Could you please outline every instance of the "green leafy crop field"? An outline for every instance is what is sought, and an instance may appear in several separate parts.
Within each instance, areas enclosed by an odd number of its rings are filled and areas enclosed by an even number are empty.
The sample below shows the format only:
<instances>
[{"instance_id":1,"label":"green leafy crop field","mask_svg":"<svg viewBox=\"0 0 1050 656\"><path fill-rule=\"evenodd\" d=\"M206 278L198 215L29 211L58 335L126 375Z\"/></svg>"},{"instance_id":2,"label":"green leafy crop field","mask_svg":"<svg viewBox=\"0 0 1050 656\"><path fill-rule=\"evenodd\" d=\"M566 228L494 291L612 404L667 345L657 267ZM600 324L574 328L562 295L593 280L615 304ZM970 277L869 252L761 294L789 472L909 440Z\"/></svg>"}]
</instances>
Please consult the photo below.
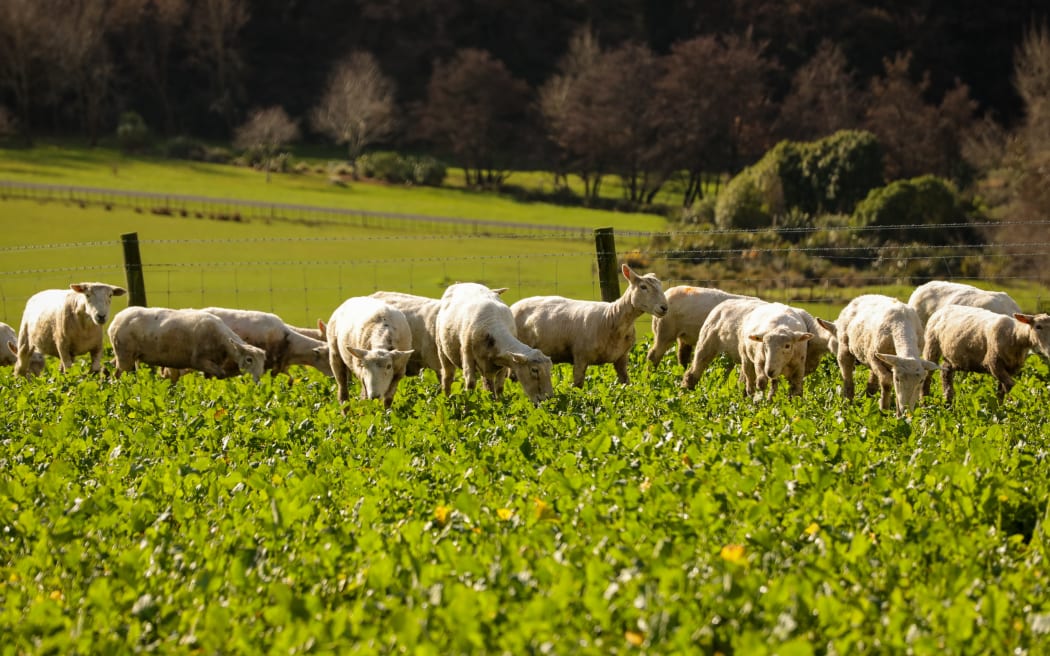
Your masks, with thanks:
<instances>
[{"instance_id":1,"label":"green leafy crop field","mask_svg":"<svg viewBox=\"0 0 1050 656\"><path fill-rule=\"evenodd\" d=\"M806 396L755 403L742 397L735 374L714 366L691 393L677 387L681 369L669 356L655 372L643 363L644 343L633 350L632 383L620 387L610 366L591 369L584 389L573 389L568 365L556 367L555 396L534 409L515 382L499 402L481 390L444 397L432 372L403 381L390 413L376 403L353 399L341 415L331 381L310 370L274 378L209 380L193 374L172 385L145 368L116 380L91 378L83 362L62 376L51 362L45 376L25 381L0 368L0 631L3 653L534 653L1045 653L1050 647L1050 603L1045 522L1050 485L1047 451L1050 371L1033 355L1005 405L997 406L989 377L964 377L954 408L931 396L905 421L879 411L874 397L845 402L830 358L806 383Z\"/></svg>"}]
</instances>

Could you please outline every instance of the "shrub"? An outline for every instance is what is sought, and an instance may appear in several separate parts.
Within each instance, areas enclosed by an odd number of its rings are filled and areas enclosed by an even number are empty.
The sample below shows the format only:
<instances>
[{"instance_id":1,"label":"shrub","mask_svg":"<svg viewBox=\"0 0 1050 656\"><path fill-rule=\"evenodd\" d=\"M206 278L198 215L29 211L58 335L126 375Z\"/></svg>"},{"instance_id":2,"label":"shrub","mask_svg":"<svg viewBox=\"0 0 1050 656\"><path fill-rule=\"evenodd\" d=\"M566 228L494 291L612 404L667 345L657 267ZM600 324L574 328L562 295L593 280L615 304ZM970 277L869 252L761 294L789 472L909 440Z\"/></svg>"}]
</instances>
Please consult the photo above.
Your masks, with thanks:
<instances>
[{"instance_id":1,"label":"shrub","mask_svg":"<svg viewBox=\"0 0 1050 656\"><path fill-rule=\"evenodd\" d=\"M401 155L395 152L378 151L359 156L355 161L357 174L367 178L379 179L391 183L399 184L406 183L435 186L442 184L446 175L446 165L433 157L426 156L418 157Z\"/></svg>"},{"instance_id":2,"label":"shrub","mask_svg":"<svg viewBox=\"0 0 1050 656\"><path fill-rule=\"evenodd\" d=\"M126 153L142 151L148 143L149 133L148 128L143 118L137 112L126 112L121 115L118 125L116 134L120 149Z\"/></svg>"},{"instance_id":3,"label":"shrub","mask_svg":"<svg viewBox=\"0 0 1050 656\"><path fill-rule=\"evenodd\" d=\"M184 136L179 136L168 140L164 145L162 149L163 156L172 159L179 159L199 161L204 161L206 153L206 147L200 142L192 138Z\"/></svg>"},{"instance_id":4,"label":"shrub","mask_svg":"<svg viewBox=\"0 0 1050 656\"><path fill-rule=\"evenodd\" d=\"M930 175L906 180L898 180L884 187L873 189L864 200L857 205L853 215L854 224L861 227L879 227L888 229L876 232L875 238L881 242L891 241L902 242L916 241L930 244L973 243L977 237L973 229L964 227L947 230L936 230L922 227L948 224L969 223L976 212L971 204L961 199L954 187L949 181ZM892 230L893 226L916 226Z\"/></svg>"}]
</instances>

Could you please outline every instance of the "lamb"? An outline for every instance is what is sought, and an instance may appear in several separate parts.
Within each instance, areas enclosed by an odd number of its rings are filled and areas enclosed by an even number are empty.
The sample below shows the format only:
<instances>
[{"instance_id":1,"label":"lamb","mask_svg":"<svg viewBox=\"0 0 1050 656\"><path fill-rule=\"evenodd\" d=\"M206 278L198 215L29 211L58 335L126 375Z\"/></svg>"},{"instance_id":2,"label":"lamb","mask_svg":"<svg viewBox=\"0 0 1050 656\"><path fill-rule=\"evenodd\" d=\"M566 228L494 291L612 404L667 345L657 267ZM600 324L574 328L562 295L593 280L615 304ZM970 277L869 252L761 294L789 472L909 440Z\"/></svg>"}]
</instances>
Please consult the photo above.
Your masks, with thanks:
<instances>
[{"instance_id":1,"label":"lamb","mask_svg":"<svg viewBox=\"0 0 1050 656\"><path fill-rule=\"evenodd\" d=\"M13 328L6 323L0 322L0 366L14 365L17 360L17 335ZM45 366L45 362L43 354L34 350L31 355L28 367L28 374L34 376L42 372Z\"/></svg>"},{"instance_id":2,"label":"lamb","mask_svg":"<svg viewBox=\"0 0 1050 656\"><path fill-rule=\"evenodd\" d=\"M867 294L855 298L842 310L836 322L838 344L837 359L844 382L844 393L847 399L854 398L854 384L853 377L855 365L859 362L871 368L867 388L868 393L874 393L876 387L881 388L880 405L881 410L889 410L891 388L896 398L896 416L901 417L915 407L925 380L930 372L941 369L938 364L925 359L921 356L924 343L923 327L918 314L914 308L891 297L875 294Z\"/></svg>"},{"instance_id":3,"label":"lamb","mask_svg":"<svg viewBox=\"0 0 1050 656\"><path fill-rule=\"evenodd\" d=\"M652 330L654 341L647 353L647 359L654 367L658 365L673 342L677 342L676 357L679 364L683 366L689 365L701 329L705 320L715 306L724 301L732 299L753 298L723 291L719 289L680 285L666 290L667 312L663 317L653 315Z\"/></svg>"},{"instance_id":4,"label":"lamb","mask_svg":"<svg viewBox=\"0 0 1050 656\"><path fill-rule=\"evenodd\" d=\"M738 335L742 376L745 382L746 393L750 396L768 387L768 397L772 397L779 376L783 375L789 382L791 396L799 396L803 393L802 382L806 367L807 344L813 337L813 333L806 331L806 322L797 309L778 303L766 303L755 307L742 318Z\"/></svg>"},{"instance_id":5,"label":"lamb","mask_svg":"<svg viewBox=\"0 0 1050 656\"><path fill-rule=\"evenodd\" d=\"M60 370L65 372L72 366L74 357L83 354L92 355L91 372L100 373L103 347L103 328L110 313L112 297L125 295L126 289L97 281L70 284L70 289L55 289L38 292L27 300L18 335L17 356L14 373L21 376L33 375L35 352L60 358Z\"/></svg>"},{"instance_id":6,"label":"lamb","mask_svg":"<svg viewBox=\"0 0 1050 656\"><path fill-rule=\"evenodd\" d=\"M257 382L263 373L266 355L263 350L247 343L234 333L219 317L204 311L192 309L148 308L135 306L124 309L115 315L108 332L115 356L116 377L133 369L141 362L149 365L168 368L175 374L173 379L177 380L179 372L184 369L199 370L210 376L223 377L227 375L224 365L228 360L235 361L240 371L251 374Z\"/></svg>"},{"instance_id":7,"label":"lamb","mask_svg":"<svg viewBox=\"0 0 1050 656\"><path fill-rule=\"evenodd\" d=\"M329 348L327 343L304 335L284 322L278 315L266 312L215 307L207 307L202 310L216 315L235 333L246 342L265 351L266 357L264 368L276 374L285 373L291 365L304 365L314 367L328 376L333 376L329 360Z\"/></svg>"},{"instance_id":8,"label":"lamb","mask_svg":"<svg viewBox=\"0 0 1050 656\"><path fill-rule=\"evenodd\" d=\"M469 390L475 388L478 374L483 378L486 387L496 398L500 397L509 368L535 406L553 394L551 379L552 361L543 352L529 346L518 339L513 315L510 308L491 290L475 283L458 283L448 287L441 300L436 320L437 347L440 361L442 387L445 394L450 394L456 368L464 370L464 387Z\"/></svg>"},{"instance_id":9,"label":"lamb","mask_svg":"<svg viewBox=\"0 0 1050 656\"><path fill-rule=\"evenodd\" d=\"M916 310L924 327L934 312L941 307L952 304L982 308L999 314L1011 316L1016 313L1020 313L1022 308L1005 292L983 290L966 284L943 281L930 281L916 288L909 298L908 304Z\"/></svg>"},{"instance_id":10,"label":"lamb","mask_svg":"<svg viewBox=\"0 0 1050 656\"><path fill-rule=\"evenodd\" d=\"M385 409L390 409L399 382L404 377L408 361L413 352L411 348L412 334L407 319L401 311L379 299L367 297L352 297L343 302L332 314L327 324L326 333L329 349L330 365L337 384L337 397L341 406L349 400L348 377L351 372L361 381L361 399L383 399Z\"/></svg>"},{"instance_id":11,"label":"lamb","mask_svg":"<svg viewBox=\"0 0 1050 656\"><path fill-rule=\"evenodd\" d=\"M987 309L957 305L946 305L935 311L926 325L923 357L934 362L944 361L941 367L941 381L946 402L950 404L955 400L954 373L958 371L987 373L995 377L999 384L997 393L998 400L1001 404L1015 384L1014 377L1021 369L1030 349L1036 351L1045 357L1050 357L1050 314L1033 315L1018 313L1008 316ZM929 378L924 387L924 394L929 394Z\"/></svg>"},{"instance_id":12,"label":"lamb","mask_svg":"<svg viewBox=\"0 0 1050 656\"><path fill-rule=\"evenodd\" d=\"M538 296L521 299L511 306L517 329L518 338L526 344L547 354L554 363L573 363L573 383L578 388L583 386L588 365L612 363L621 384L629 383L628 366L629 353L635 342L635 320L647 311L658 317L666 316L668 304L659 279L653 274L639 275L624 263L621 268L622 274L629 284L623 295L614 302L600 302L568 299L560 296Z\"/></svg>"},{"instance_id":13,"label":"lamb","mask_svg":"<svg viewBox=\"0 0 1050 656\"><path fill-rule=\"evenodd\" d=\"M406 375L414 375L426 367L440 375L441 365L436 338L436 319L442 302L438 299L397 292L378 291L370 296L379 299L395 307L403 312L411 328L413 354L406 369Z\"/></svg>"}]
</instances>

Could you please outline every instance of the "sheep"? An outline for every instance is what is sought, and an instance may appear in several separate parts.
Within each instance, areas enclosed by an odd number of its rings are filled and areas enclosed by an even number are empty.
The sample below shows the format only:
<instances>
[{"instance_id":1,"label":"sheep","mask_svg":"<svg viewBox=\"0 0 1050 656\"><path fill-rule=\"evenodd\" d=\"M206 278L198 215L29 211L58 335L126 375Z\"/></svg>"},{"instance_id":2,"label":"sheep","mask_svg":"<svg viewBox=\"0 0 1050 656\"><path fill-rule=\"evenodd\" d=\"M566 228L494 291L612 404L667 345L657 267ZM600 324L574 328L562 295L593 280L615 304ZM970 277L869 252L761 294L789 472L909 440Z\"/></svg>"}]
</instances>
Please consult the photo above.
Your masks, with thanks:
<instances>
[{"instance_id":1,"label":"sheep","mask_svg":"<svg viewBox=\"0 0 1050 656\"><path fill-rule=\"evenodd\" d=\"M376 298L364 297L352 297L343 302L331 315L325 331L329 347L330 365L337 384L337 397L345 415L345 403L349 400L348 377L351 372L361 381L361 399L383 399L385 409L390 409L399 382L404 377L408 361L413 352L411 348L412 334L406 317L400 310Z\"/></svg>"},{"instance_id":2,"label":"sheep","mask_svg":"<svg viewBox=\"0 0 1050 656\"><path fill-rule=\"evenodd\" d=\"M772 397L779 376L783 375L789 382L791 396L802 395L802 382L806 367L807 344L815 335L806 331L807 325L800 312L794 308L778 303L765 303L755 307L744 316L739 326L739 354L746 393L750 396L768 387L768 397Z\"/></svg>"},{"instance_id":3,"label":"sheep","mask_svg":"<svg viewBox=\"0 0 1050 656\"><path fill-rule=\"evenodd\" d=\"M837 329L834 323L814 316L804 309L792 307L794 311L800 315L805 322L807 332L813 333L813 338L807 342L804 376L808 376L818 369L822 357L829 353L835 356L838 346L836 333Z\"/></svg>"},{"instance_id":4,"label":"sheep","mask_svg":"<svg viewBox=\"0 0 1050 656\"><path fill-rule=\"evenodd\" d=\"M653 315L652 322L653 343L647 353L647 360L656 368L673 342L677 341L676 356L678 363L684 367L689 365L703 323L714 307L725 300L747 298L753 298L723 291L719 289L682 285L669 288L665 294L668 309L663 317Z\"/></svg>"},{"instance_id":5,"label":"sheep","mask_svg":"<svg viewBox=\"0 0 1050 656\"><path fill-rule=\"evenodd\" d=\"M939 365L922 357L924 342L923 327L918 314L914 308L894 298L877 294L866 294L853 299L842 311L836 321L838 346L837 359L844 383L844 394L848 400L854 397L853 373L857 361L871 368L867 388L868 393L874 393L876 387L880 388L880 410L889 410L891 390L896 399L896 414L899 418L913 409L917 402L924 382L930 372L940 369Z\"/></svg>"},{"instance_id":6,"label":"sheep","mask_svg":"<svg viewBox=\"0 0 1050 656\"><path fill-rule=\"evenodd\" d=\"M99 282L84 282L70 285L69 289L54 289L41 291L30 297L26 304L18 334L17 359L14 370L16 375L25 376L34 375L34 352L60 358L60 371L65 372L72 366L74 357L86 353L92 356L91 373L100 373L103 348L103 327L110 313L112 297L127 294L124 288Z\"/></svg>"},{"instance_id":7,"label":"sheep","mask_svg":"<svg viewBox=\"0 0 1050 656\"><path fill-rule=\"evenodd\" d=\"M177 379L183 369L199 370L210 376L223 377L227 375L224 365L229 359L235 362L240 371L251 374L257 382L263 373L266 354L262 349L248 344L238 336L218 317L210 313L193 309L150 308L133 306L117 312L107 332L114 351L116 376L134 369L138 363L167 368L173 373L173 381Z\"/></svg>"},{"instance_id":8,"label":"sheep","mask_svg":"<svg viewBox=\"0 0 1050 656\"><path fill-rule=\"evenodd\" d=\"M300 334L322 342L326 342L326 326L323 320L318 319L316 328L311 328L295 326L290 326L291 329Z\"/></svg>"},{"instance_id":9,"label":"sheep","mask_svg":"<svg viewBox=\"0 0 1050 656\"><path fill-rule=\"evenodd\" d=\"M1005 292L997 291L988 291L966 284L943 281L930 281L916 288L909 298L908 304L915 309L924 327L934 312L941 307L952 304L983 308L996 313L1011 316L1022 311L1016 302Z\"/></svg>"},{"instance_id":10,"label":"sheep","mask_svg":"<svg viewBox=\"0 0 1050 656\"><path fill-rule=\"evenodd\" d=\"M613 302L575 300L557 296L535 296L522 299L511 305L520 341L548 355L554 363L573 363L573 383L578 389L584 385L587 366L612 362L620 384L629 383L628 366L629 353L635 342L635 319L647 312L661 318L668 312L668 303L659 280L654 274L638 275L625 263L621 268L622 274L628 282L628 288L620 298Z\"/></svg>"},{"instance_id":11,"label":"sheep","mask_svg":"<svg viewBox=\"0 0 1050 656\"><path fill-rule=\"evenodd\" d=\"M714 307L702 325L690 365L684 373L681 382L681 387L690 390L694 389L706 369L719 354L726 354L734 363L741 364L741 350L740 327L747 315L755 309L768 303L760 298L744 298L727 300Z\"/></svg>"},{"instance_id":12,"label":"sheep","mask_svg":"<svg viewBox=\"0 0 1050 656\"><path fill-rule=\"evenodd\" d=\"M1018 313L1008 316L987 309L958 305L946 305L934 311L926 325L923 358L935 362L943 361L941 368L941 379L945 401L950 404L955 400L954 375L955 371L987 373L995 377L998 383L997 399L1001 404L1015 384L1014 377L1021 369L1030 349L1036 351L1045 357L1050 357L1050 314L1033 315ZM929 394L930 380L926 380L923 394Z\"/></svg>"},{"instance_id":13,"label":"sheep","mask_svg":"<svg viewBox=\"0 0 1050 656\"><path fill-rule=\"evenodd\" d=\"M436 338L436 322L441 303L438 299L397 292L379 291L370 296L379 299L403 311L411 329L413 354L406 369L406 375L415 375L424 368L428 368L440 375L441 365Z\"/></svg>"},{"instance_id":14,"label":"sheep","mask_svg":"<svg viewBox=\"0 0 1050 656\"><path fill-rule=\"evenodd\" d=\"M482 377L488 390L497 398L501 396L504 382L510 370L533 404L537 405L553 393L551 380L552 360L541 351L529 346L518 339L513 315L510 308L493 291L474 283L457 283L448 288L442 298L436 320L437 349L440 361L442 389L447 396L450 392L456 368L464 371L464 387L469 390L475 388L478 374Z\"/></svg>"},{"instance_id":15,"label":"sheep","mask_svg":"<svg viewBox=\"0 0 1050 656\"><path fill-rule=\"evenodd\" d=\"M14 365L17 361L17 333L12 327L5 323L0 322L0 366L5 366ZM45 366L44 355L34 349L31 354L28 366L28 374L34 376L42 372Z\"/></svg>"},{"instance_id":16,"label":"sheep","mask_svg":"<svg viewBox=\"0 0 1050 656\"><path fill-rule=\"evenodd\" d=\"M266 312L215 307L207 307L202 310L216 315L235 333L247 343L262 349L266 352L265 368L275 374L286 373L290 365L304 365L313 367L329 377L333 375L330 364L328 343L304 335L284 322L278 315Z\"/></svg>"}]
</instances>

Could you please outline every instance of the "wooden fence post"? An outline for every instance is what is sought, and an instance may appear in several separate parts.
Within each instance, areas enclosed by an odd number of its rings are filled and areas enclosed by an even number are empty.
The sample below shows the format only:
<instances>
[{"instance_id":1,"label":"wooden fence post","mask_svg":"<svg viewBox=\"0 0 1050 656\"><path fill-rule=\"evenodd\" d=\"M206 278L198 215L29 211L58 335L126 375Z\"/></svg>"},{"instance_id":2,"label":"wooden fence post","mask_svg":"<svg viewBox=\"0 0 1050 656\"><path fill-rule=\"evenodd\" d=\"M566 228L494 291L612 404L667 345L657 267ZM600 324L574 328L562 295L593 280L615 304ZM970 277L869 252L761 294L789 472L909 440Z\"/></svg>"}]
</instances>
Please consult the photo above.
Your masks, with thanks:
<instances>
[{"instance_id":1,"label":"wooden fence post","mask_svg":"<svg viewBox=\"0 0 1050 656\"><path fill-rule=\"evenodd\" d=\"M594 229L599 279L603 302L612 302L620 297L619 279L620 275L616 254L613 227Z\"/></svg>"},{"instance_id":2,"label":"wooden fence post","mask_svg":"<svg viewBox=\"0 0 1050 656\"><path fill-rule=\"evenodd\" d=\"M124 264L129 295L128 305L145 307L147 304L138 238L137 233L127 233L121 235L124 254Z\"/></svg>"}]
</instances>

